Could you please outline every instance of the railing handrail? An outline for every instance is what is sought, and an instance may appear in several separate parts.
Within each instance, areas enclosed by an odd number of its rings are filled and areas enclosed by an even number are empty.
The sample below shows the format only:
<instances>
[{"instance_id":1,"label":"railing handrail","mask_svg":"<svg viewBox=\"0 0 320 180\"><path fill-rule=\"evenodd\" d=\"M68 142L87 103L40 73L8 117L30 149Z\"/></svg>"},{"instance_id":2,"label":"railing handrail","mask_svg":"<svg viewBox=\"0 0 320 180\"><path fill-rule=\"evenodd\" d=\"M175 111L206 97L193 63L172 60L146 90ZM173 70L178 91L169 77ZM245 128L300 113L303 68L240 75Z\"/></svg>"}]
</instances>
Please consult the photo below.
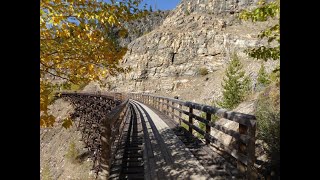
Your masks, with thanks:
<instances>
[{"instance_id":1,"label":"railing handrail","mask_svg":"<svg viewBox=\"0 0 320 180\"><path fill-rule=\"evenodd\" d=\"M255 173L253 173L253 168L255 160L255 142L256 120L256 116L233 111L229 111L225 109L206 105L167 97L148 94L142 93L129 93L129 96L145 104L149 104L160 111L164 112L167 115L171 114L172 119L177 118L179 121L179 125L183 122L188 125L188 129L190 133L194 130L203 135L206 141L206 144L214 143L215 144L223 149L232 156L237 159L237 165L240 172L246 172L248 179L255 179ZM235 140L238 145L238 149L229 148L229 146L225 146L219 139L211 135L211 127L223 133L231 136L235 138ZM211 122L211 115L216 115L221 118L224 118L231 121L235 122L239 124L238 132L218 124ZM193 123L194 119L205 124L207 129L203 130ZM193 109L204 112L206 114L206 118L203 118L193 113ZM186 119L182 118L182 113L188 116L190 118ZM190 111L183 110L182 106L188 107ZM179 116L175 114L175 110L179 112ZM177 107L174 105L176 104L180 105Z\"/></svg>"},{"instance_id":2,"label":"railing handrail","mask_svg":"<svg viewBox=\"0 0 320 180\"><path fill-rule=\"evenodd\" d=\"M252 127L256 125L256 117L253 115L242 113L234 111L230 111L226 109L216 107L203 104L195 103L196 102L185 101L177 99L161 96L147 94L139 93L131 93L134 94L140 94L144 96L149 96L157 98L165 99L170 101L187 107L191 107L198 110L203 111L203 112L217 115L219 117L224 118L229 120L234 121L240 124Z\"/></svg>"},{"instance_id":3,"label":"railing handrail","mask_svg":"<svg viewBox=\"0 0 320 180\"><path fill-rule=\"evenodd\" d=\"M104 123L108 124L112 124L119 118L120 114L123 110L127 104L129 100L130 99L125 99L127 100L124 100L121 104L117 106L108 113L107 112L106 118Z\"/></svg>"}]
</instances>

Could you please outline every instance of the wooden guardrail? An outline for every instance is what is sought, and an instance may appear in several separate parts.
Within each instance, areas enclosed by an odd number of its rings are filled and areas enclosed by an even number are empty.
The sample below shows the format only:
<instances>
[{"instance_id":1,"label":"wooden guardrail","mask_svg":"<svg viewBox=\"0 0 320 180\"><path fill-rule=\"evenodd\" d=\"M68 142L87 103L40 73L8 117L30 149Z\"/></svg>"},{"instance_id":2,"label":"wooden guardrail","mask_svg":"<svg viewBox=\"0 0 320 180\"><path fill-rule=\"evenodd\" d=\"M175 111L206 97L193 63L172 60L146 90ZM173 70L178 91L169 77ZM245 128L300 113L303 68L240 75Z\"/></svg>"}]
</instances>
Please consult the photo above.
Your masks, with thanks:
<instances>
[{"instance_id":1,"label":"wooden guardrail","mask_svg":"<svg viewBox=\"0 0 320 180\"><path fill-rule=\"evenodd\" d=\"M207 144L212 143L221 148L237 160L237 167L240 172L245 173L248 179L256 179L256 175L254 171L255 153L255 143L256 121L255 116L226 110L206 105L165 97L146 94L134 93L130 93L129 97L151 106L163 112L174 120L175 118L179 120L179 124L183 123L187 124L191 133L195 130L195 131L204 136ZM211 127L233 137L238 145L237 149L225 146L218 138L211 135ZM235 131L226 127L214 123L210 120L212 115L213 115L233 121L239 124L239 130ZM194 120L204 123L206 127L204 131L194 124ZM205 119L193 113L193 110L197 110L206 114ZM187 119L183 118L182 114L187 115ZM186 106L188 110L183 110Z\"/></svg>"},{"instance_id":2,"label":"wooden guardrail","mask_svg":"<svg viewBox=\"0 0 320 180\"><path fill-rule=\"evenodd\" d=\"M120 141L118 140L122 137L121 136L125 123L124 119L126 118L130 118L131 114L130 116L127 115L131 112L128 109L129 102L128 98L121 103L121 104L116 107L110 112L107 114L105 119L103 122L103 126L101 135L102 149L103 150L101 160L101 164L102 170L99 175L101 179L108 179L110 172L111 162L114 158L116 149L118 146Z\"/></svg>"},{"instance_id":3,"label":"wooden guardrail","mask_svg":"<svg viewBox=\"0 0 320 180\"><path fill-rule=\"evenodd\" d=\"M86 136L81 137L92 137L90 148L95 154L94 159L98 159L93 161L94 162L93 166L99 179L105 180L109 178L111 162L114 158L116 149L118 146L119 139L121 136L125 123L124 119L132 117L128 109L129 105L129 99L125 96L120 93L86 93L74 91L65 91L61 92L56 92L56 98L66 98L72 101L74 105L83 110L83 113L90 118L85 121L79 121L86 124L81 127L88 128L80 132L85 133L92 132ZM112 107L112 110L106 110ZM85 142L87 140L81 139Z\"/></svg>"}]
</instances>

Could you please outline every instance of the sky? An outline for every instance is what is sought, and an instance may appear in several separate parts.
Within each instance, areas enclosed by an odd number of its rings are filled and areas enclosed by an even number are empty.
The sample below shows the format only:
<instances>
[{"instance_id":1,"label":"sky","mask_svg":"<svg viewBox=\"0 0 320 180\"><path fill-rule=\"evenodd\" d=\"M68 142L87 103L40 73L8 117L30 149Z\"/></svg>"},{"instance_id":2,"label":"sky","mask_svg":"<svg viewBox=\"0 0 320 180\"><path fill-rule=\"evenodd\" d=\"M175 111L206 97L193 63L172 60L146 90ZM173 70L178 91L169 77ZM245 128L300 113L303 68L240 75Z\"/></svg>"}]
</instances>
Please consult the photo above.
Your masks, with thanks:
<instances>
[{"instance_id":1,"label":"sky","mask_svg":"<svg viewBox=\"0 0 320 180\"><path fill-rule=\"evenodd\" d=\"M152 5L152 9L154 10L158 10L158 9L163 10L171 10L175 8L178 4L181 1L179 0L143 0L143 2L141 4L142 7L144 4L148 4L147 7L149 10L149 6ZM156 9L155 9L155 5L156 5Z\"/></svg>"}]
</instances>

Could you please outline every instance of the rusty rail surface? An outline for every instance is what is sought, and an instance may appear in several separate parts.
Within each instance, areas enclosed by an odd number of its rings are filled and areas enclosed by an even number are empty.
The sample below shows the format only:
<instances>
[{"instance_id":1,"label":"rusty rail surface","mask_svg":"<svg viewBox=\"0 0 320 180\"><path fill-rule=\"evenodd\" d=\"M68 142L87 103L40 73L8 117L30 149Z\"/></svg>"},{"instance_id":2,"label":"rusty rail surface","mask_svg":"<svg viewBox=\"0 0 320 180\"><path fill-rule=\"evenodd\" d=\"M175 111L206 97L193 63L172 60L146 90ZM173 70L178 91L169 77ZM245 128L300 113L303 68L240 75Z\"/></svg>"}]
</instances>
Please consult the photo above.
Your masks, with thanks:
<instances>
[{"instance_id":1,"label":"rusty rail surface","mask_svg":"<svg viewBox=\"0 0 320 180\"><path fill-rule=\"evenodd\" d=\"M237 167L240 172L245 173L248 179L256 179L256 175L254 171L255 153L255 143L256 121L255 116L226 110L206 105L166 97L137 93L131 93L127 95L131 98L153 107L169 116L173 119L178 119L180 126L182 122L188 125L188 129L192 134L193 130L204 136L207 145L208 144L212 143L221 148L237 160ZM227 147L217 138L211 135L211 127L225 134L232 136L235 140L237 144L237 148ZM213 115L233 121L239 124L239 128L238 132L217 124L211 121L211 116ZM204 131L194 123L194 120L204 123L206 127ZM206 114L205 118L201 117L192 111L197 110ZM183 118L182 114L187 115L187 118ZM184 106L189 110L183 110Z\"/></svg>"},{"instance_id":2,"label":"rusty rail surface","mask_svg":"<svg viewBox=\"0 0 320 180\"><path fill-rule=\"evenodd\" d=\"M92 169L96 174L96 178L103 179L108 179L111 162L114 156L117 145L117 143L124 126L124 119L131 116L130 112L128 109L129 100L120 93L83 93L75 91L65 91L63 92L56 92L56 98L62 98L72 103L75 108L75 112L71 114L71 118L74 122L82 135L82 141L85 143L86 147L90 153L90 157L93 161L93 165Z\"/></svg>"}]
</instances>

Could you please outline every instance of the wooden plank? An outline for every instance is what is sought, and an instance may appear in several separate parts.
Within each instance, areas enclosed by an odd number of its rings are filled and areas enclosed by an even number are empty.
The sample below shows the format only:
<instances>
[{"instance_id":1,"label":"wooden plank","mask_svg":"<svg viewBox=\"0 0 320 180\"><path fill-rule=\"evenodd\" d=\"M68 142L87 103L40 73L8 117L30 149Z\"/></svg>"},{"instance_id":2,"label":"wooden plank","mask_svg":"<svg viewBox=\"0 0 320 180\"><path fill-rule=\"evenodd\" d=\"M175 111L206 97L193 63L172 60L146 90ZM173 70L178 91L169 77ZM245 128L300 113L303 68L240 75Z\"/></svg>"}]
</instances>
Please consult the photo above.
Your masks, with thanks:
<instances>
[{"instance_id":1,"label":"wooden plank","mask_svg":"<svg viewBox=\"0 0 320 180\"><path fill-rule=\"evenodd\" d=\"M145 178L147 179L151 179L151 178L156 176L155 168L155 164L153 152L151 144L150 135L149 137L148 129L144 120L142 120L143 117L137 106L132 101L131 103L134 109L136 116L140 119L142 127L143 127L144 134L144 138L143 147L144 147L143 154L144 166Z\"/></svg>"},{"instance_id":2,"label":"wooden plank","mask_svg":"<svg viewBox=\"0 0 320 180\"><path fill-rule=\"evenodd\" d=\"M163 144L162 139L159 133L153 123L151 118L147 116L149 115L147 113L139 104L135 103L134 103L136 106L142 118L141 120L148 126L148 132L150 139L152 151L154 155L153 155L155 162L155 166L154 170L157 174L158 177L164 177L164 173L162 169L161 168L166 162L170 161L170 157L167 156L167 152L165 152L165 144Z\"/></svg>"}]
</instances>

